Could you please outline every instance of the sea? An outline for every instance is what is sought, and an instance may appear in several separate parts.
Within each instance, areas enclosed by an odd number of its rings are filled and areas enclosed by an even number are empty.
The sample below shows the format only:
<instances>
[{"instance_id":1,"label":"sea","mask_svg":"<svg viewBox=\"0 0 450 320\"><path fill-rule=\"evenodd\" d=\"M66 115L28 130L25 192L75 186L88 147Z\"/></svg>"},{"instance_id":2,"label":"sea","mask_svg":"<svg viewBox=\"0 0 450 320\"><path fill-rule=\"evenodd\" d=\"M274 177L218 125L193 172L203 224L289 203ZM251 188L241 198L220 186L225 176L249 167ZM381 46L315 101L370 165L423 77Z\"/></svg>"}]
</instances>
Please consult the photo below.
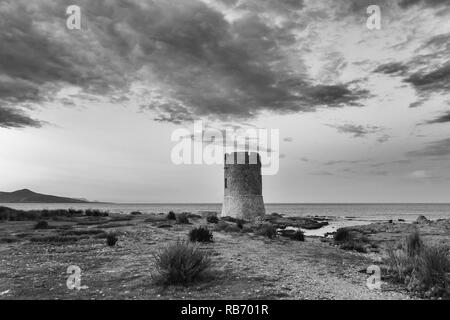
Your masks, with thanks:
<instances>
[{"instance_id":1,"label":"sea","mask_svg":"<svg viewBox=\"0 0 450 320\"><path fill-rule=\"evenodd\" d=\"M450 218L450 204L414 204L410 203L380 204L317 204L299 203L293 204L287 203L279 204L269 203L265 205L267 215L274 212L288 216L321 217L329 218L329 225L317 230L305 230L305 235L314 235L321 236L329 232L333 232L338 228L346 226L369 224L378 221L385 221L392 220L399 223L409 223L415 221L421 214L431 220L435 220L445 218ZM207 211L221 212L221 204L191 204L147 203L69 203L65 204L47 203L1 203L2 206L25 210L40 209L98 209L115 213L128 214L134 211L139 211L143 213L166 213L170 211L181 212L201 213Z\"/></svg>"}]
</instances>

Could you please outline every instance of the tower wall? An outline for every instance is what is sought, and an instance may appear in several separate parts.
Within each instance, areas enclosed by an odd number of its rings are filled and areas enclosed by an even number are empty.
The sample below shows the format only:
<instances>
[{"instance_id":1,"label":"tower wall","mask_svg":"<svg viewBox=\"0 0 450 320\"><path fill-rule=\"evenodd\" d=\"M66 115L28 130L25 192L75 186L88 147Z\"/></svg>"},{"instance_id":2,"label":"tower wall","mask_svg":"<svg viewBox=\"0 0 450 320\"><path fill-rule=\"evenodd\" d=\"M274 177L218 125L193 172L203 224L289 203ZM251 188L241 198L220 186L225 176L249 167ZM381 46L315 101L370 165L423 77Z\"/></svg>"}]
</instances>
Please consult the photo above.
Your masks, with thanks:
<instances>
[{"instance_id":1,"label":"tower wall","mask_svg":"<svg viewBox=\"0 0 450 320\"><path fill-rule=\"evenodd\" d=\"M228 216L241 219L250 220L265 214L265 209L262 194L262 187L261 164L259 155L253 153L237 152L225 155L224 178L224 199L221 216Z\"/></svg>"}]
</instances>

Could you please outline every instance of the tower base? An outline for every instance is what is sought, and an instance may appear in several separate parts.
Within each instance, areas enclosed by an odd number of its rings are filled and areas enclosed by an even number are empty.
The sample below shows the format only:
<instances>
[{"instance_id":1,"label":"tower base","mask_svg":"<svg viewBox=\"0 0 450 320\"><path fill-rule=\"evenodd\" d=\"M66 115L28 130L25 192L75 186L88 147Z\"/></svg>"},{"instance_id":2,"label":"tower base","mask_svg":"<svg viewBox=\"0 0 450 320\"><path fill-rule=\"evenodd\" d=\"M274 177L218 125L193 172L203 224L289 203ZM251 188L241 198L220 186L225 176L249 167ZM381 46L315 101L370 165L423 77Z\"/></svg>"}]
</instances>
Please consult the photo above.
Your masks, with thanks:
<instances>
[{"instance_id":1,"label":"tower base","mask_svg":"<svg viewBox=\"0 0 450 320\"><path fill-rule=\"evenodd\" d=\"M225 196L224 201L222 207L221 217L229 216L238 219L251 220L265 215L265 209L262 195L242 195L237 196L235 195L233 196Z\"/></svg>"}]
</instances>

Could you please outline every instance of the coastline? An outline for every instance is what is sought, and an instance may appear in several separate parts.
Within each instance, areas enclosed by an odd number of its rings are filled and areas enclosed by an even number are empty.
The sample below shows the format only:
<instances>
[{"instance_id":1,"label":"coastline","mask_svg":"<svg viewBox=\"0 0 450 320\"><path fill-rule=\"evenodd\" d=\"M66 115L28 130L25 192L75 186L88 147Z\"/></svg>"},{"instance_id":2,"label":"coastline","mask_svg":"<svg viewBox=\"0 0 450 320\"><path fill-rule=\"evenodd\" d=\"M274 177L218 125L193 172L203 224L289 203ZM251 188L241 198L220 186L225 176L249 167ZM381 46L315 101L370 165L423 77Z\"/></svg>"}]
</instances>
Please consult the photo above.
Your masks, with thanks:
<instances>
[{"instance_id":1,"label":"coastline","mask_svg":"<svg viewBox=\"0 0 450 320\"><path fill-rule=\"evenodd\" d=\"M406 290L405 286L384 280L380 290L371 290L365 285L369 276L365 271L370 265L379 265L384 254L382 245L365 253L343 250L330 239L306 235L304 242L290 239L286 223L306 227L311 231L328 221L318 218L285 218L280 215L267 215L259 224L268 224L279 227L279 235L271 239L258 234L258 224L246 223L241 230L230 220L220 220L217 224L206 222L205 215L187 214L189 223L184 224L168 219L166 213L152 214L135 213L126 216L112 213L104 217L101 213L93 215L78 215L47 218L49 227L44 229L34 229L36 221L4 221L0 223L0 260L3 267L0 283L0 299L260 299L406 299L417 298ZM187 287L181 286L161 287L154 282L155 273L154 254L169 243L186 238L189 231L200 225L208 227L213 233L213 243L198 244L203 252L207 252L213 259L213 280L197 283ZM372 232L371 240L383 242L387 234L395 235L396 240L406 237L412 224L382 222L364 226L356 227ZM84 290L69 290L66 286L67 275L66 270L69 265L79 266L83 273L82 284L88 287ZM444 236L450 229L450 218L435 229L420 225L427 230L427 237L433 237L432 230ZM112 248L105 245L105 234L113 231L118 235L118 244Z\"/></svg>"}]
</instances>

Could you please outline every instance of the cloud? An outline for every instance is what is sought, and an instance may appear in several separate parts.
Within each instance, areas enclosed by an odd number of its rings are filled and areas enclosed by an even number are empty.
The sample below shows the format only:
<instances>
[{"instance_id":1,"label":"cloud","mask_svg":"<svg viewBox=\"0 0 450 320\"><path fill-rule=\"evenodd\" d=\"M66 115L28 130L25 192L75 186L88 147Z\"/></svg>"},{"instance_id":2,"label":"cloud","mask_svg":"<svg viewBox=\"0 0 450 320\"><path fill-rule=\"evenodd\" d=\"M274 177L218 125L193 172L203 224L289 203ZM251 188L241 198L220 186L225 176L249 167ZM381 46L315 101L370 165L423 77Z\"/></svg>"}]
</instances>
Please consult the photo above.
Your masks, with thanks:
<instances>
[{"instance_id":1,"label":"cloud","mask_svg":"<svg viewBox=\"0 0 450 320\"><path fill-rule=\"evenodd\" d=\"M426 147L420 150L418 150L412 151L407 153L407 156L414 157L442 157L450 155L450 138L440 140L429 143Z\"/></svg>"},{"instance_id":2,"label":"cloud","mask_svg":"<svg viewBox=\"0 0 450 320\"><path fill-rule=\"evenodd\" d=\"M324 165L330 166L328 165L345 164L356 164L363 163L369 161L369 159L362 159L360 160L332 160L325 162L324 161Z\"/></svg>"},{"instance_id":3,"label":"cloud","mask_svg":"<svg viewBox=\"0 0 450 320\"><path fill-rule=\"evenodd\" d=\"M424 72L420 71L413 74L408 77L403 81L410 83L418 90L424 92L442 92L447 93L450 89L450 61L441 67L428 72Z\"/></svg>"},{"instance_id":4,"label":"cloud","mask_svg":"<svg viewBox=\"0 0 450 320\"><path fill-rule=\"evenodd\" d=\"M410 159L403 159L399 160L395 160L384 162L379 162L371 164L370 166L376 168L380 167L384 167L394 165L406 165L412 163L412 160Z\"/></svg>"},{"instance_id":5,"label":"cloud","mask_svg":"<svg viewBox=\"0 0 450 320\"><path fill-rule=\"evenodd\" d=\"M0 106L0 127L5 128L16 128L33 127L37 128L41 127L43 123L37 120L28 117L25 113L20 110L13 108L8 107Z\"/></svg>"},{"instance_id":6,"label":"cloud","mask_svg":"<svg viewBox=\"0 0 450 320\"><path fill-rule=\"evenodd\" d=\"M368 134L375 133L379 132L383 130L381 127L367 125L367 126L352 124L345 124L341 125L327 125L334 128L335 128L341 133L346 133L350 134L354 137L364 137L368 135Z\"/></svg>"},{"instance_id":7,"label":"cloud","mask_svg":"<svg viewBox=\"0 0 450 320\"><path fill-rule=\"evenodd\" d=\"M439 116L432 120L427 121L426 123L428 124L445 123L450 122L450 111L447 111L447 112Z\"/></svg>"},{"instance_id":8,"label":"cloud","mask_svg":"<svg viewBox=\"0 0 450 320\"><path fill-rule=\"evenodd\" d=\"M397 62L388 62L390 63L383 64L378 66L378 67L373 71L377 73L392 74L397 74L401 75L404 74L408 67L401 63Z\"/></svg>"},{"instance_id":9,"label":"cloud","mask_svg":"<svg viewBox=\"0 0 450 320\"><path fill-rule=\"evenodd\" d=\"M77 1L82 9L82 32L65 28L65 8L72 3L68 0L57 2L41 0L36 4L23 0L8 0L0 8L0 66L3 88L0 92L0 102L13 102L18 108L23 103L33 103L40 105L45 101L55 101L55 92L67 86L76 86L84 93L102 96L125 96L132 93L130 87L135 82L147 88L148 94L143 96L142 109L155 111L157 121L180 123L202 117L208 117L224 121L238 119L252 118L265 110L278 113L312 111L319 107L333 107L356 106L369 95L367 90L359 88L355 82L347 83L332 79L326 83L321 83L307 75L307 65L298 48L298 32L306 27L297 16L304 7L303 2L291 0L241 1L221 1L222 5L233 9L234 15L230 18L214 4L219 2L157 0L150 2L130 1ZM296 69L291 69L294 56Z\"/></svg>"}]
</instances>

